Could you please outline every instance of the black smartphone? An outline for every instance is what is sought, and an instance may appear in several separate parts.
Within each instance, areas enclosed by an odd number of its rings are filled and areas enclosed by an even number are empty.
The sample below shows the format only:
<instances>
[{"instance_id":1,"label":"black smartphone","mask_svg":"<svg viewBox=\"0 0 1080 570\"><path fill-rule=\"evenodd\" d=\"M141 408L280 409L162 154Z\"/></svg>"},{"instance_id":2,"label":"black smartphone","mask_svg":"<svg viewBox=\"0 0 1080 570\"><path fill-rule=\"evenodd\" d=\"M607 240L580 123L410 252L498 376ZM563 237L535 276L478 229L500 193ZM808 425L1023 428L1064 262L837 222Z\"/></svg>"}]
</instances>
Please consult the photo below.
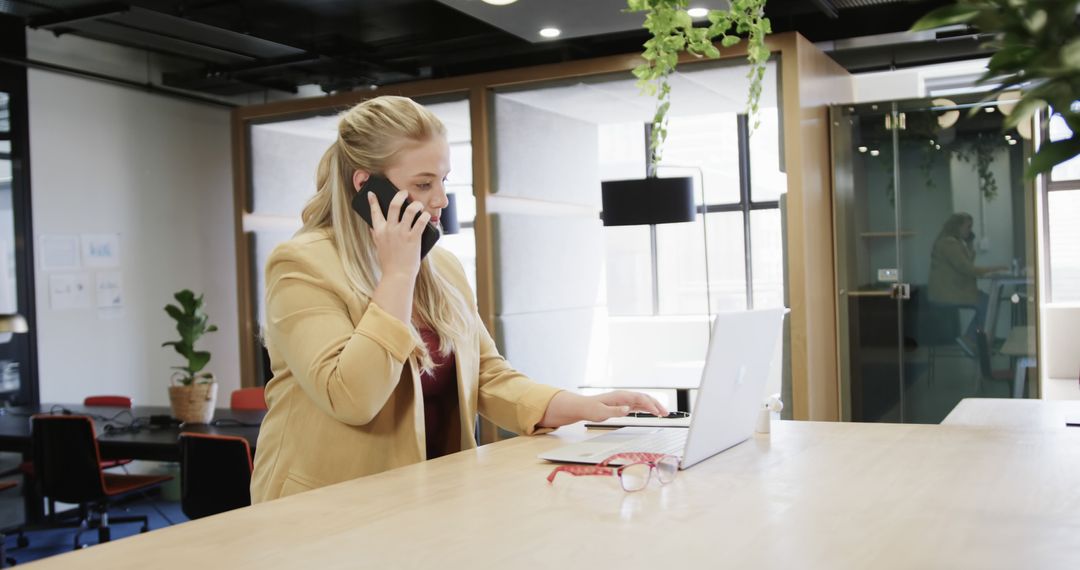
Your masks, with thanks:
<instances>
[{"instance_id":1,"label":"black smartphone","mask_svg":"<svg viewBox=\"0 0 1080 570\"><path fill-rule=\"evenodd\" d=\"M387 178L377 175L372 175L354 196L351 203L352 207L370 226L372 222L370 205L367 194L374 193L379 203L383 216L387 219L391 200L400 191ZM434 246L441 234L437 227L429 223L424 229L421 238L420 255L422 259ZM401 215L403 218L405 209L411 202L407 198L401 208Z\"/></svg>"}]
</instances>

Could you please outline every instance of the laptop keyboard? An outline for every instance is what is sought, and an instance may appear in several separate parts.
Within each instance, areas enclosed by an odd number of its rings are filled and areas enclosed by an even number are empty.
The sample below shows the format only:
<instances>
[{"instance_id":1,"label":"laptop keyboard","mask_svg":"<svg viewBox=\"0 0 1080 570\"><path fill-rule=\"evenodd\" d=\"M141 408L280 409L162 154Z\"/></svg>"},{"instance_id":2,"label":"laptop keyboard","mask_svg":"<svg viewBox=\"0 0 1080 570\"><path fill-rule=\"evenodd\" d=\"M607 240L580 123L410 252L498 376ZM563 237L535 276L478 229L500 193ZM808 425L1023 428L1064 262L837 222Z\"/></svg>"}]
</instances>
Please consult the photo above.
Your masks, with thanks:
<instances>
[{"instance_id":1,"label":"laptop keyboard","mask_svg":"<svg viewBox=\"0 0 1080 570\"><path fill-rule=\"evenodd\" d=\"M658 453L681 456L687 439L688 431L684 429L672 428L649 434L645 434L626 442L607 451L610 456L617 453L630 452Z\"/></svg>"}]
</instances>

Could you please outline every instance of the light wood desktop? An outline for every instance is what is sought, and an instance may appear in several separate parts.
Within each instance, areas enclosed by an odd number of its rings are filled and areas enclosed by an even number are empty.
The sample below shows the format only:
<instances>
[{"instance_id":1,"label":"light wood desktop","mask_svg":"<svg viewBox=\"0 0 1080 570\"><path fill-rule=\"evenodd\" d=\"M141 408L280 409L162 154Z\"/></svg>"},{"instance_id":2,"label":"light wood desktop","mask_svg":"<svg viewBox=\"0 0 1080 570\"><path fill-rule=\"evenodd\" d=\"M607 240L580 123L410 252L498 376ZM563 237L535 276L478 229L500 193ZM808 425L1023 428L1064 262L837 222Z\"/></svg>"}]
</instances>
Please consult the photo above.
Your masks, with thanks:
<instances>
[{"instance_id":1,"label":"light wood desktop","mask_svg":"<svg viewBox=\"0 0 1080 570\"><path fill-rule=\"evenodd\" d=\"M1080 401L1054 401L1027 399L966 398L962 400L942 421L942 425L981 427L1014 430L1048 430L1052 431L1069 430L1080 433L1080 427L1066 428L1066 421L1080 423Z\"/></svg>"},{"instance_id":2,"label":"light wood desktop","mask_svg":"<svg viewBox=\"0 0 1080 570\"><path fill-rule=\"evenodd\" d=\"M1074 568L1080 553L1080 430L1015 430L989 427L795 422L774 422L772 435L760 435L686 471L664 488L654 481L641 493L624 493L614 478L559 476L550 486L545 479L552 466L535 458L539 452L587 436L583 428L563 428L553 435L512 439L475 450L43 560L32 568L217 568L264 570L271 568L788 568Z\"/></svg>"}]
</instances>

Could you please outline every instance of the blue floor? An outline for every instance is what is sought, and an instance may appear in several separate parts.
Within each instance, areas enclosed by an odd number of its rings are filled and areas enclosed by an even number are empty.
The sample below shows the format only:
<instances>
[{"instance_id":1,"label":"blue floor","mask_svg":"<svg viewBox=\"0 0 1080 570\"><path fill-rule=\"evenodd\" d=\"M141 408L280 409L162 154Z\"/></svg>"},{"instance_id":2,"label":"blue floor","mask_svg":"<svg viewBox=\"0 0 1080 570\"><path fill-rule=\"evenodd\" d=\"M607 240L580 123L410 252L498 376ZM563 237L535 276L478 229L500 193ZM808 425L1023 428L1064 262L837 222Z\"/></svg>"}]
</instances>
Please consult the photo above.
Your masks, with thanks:
<instances>
[{"instance_id":1,"label":"blue floor","mask_svg":"<svg viewBox=\"0 0 1080 570\"><path fill-rule=\"evenodd\" d=\"M6 555L21 564L47 557L73 551L76 529L70 528L31 530L26 533L30 545L20 549L16 543L17 537L10 527L20 525L22 518L22 498L17 488L4 493L0 503L2 524L9 534L5 538ZM159 497L153 496L147 498L136 498L125 504L117 506L110 510L110 516L146 515L149 521L150 532L189 520L182 513L178 502L164 500ZM120 540L139 533L141 523L120 523L111 526L112 541ZM97 530L83 532L80 543L92 548L97 542Z\"/></svg>"}]
</instances>

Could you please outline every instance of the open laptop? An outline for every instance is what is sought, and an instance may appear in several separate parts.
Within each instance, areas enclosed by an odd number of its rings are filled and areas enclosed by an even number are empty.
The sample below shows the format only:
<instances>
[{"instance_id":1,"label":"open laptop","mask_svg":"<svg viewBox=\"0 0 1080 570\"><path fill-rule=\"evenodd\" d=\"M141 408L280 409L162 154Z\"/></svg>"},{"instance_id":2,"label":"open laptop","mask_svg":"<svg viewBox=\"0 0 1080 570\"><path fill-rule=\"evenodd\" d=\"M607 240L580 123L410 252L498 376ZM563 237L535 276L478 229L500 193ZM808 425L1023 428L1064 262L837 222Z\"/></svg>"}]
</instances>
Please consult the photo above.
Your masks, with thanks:
<instances>
[{"instance_id":1,"label":"open laptop","mask_svg":"<svg viewBox=\"0 0 1080 570\"><path fill-rule=\"evenodd\" d=\"M597 463L618 452L638 452L663 453L680 456L680 468L685 469L748 439L753 433L758 413L762 409L767 376L776 345L781 336L783 318L787 308L717 314L689 429L656 427L625 427L607 434L545 452L538 457L549 461L577 463Z\"/></svg>"}]
</instances>

